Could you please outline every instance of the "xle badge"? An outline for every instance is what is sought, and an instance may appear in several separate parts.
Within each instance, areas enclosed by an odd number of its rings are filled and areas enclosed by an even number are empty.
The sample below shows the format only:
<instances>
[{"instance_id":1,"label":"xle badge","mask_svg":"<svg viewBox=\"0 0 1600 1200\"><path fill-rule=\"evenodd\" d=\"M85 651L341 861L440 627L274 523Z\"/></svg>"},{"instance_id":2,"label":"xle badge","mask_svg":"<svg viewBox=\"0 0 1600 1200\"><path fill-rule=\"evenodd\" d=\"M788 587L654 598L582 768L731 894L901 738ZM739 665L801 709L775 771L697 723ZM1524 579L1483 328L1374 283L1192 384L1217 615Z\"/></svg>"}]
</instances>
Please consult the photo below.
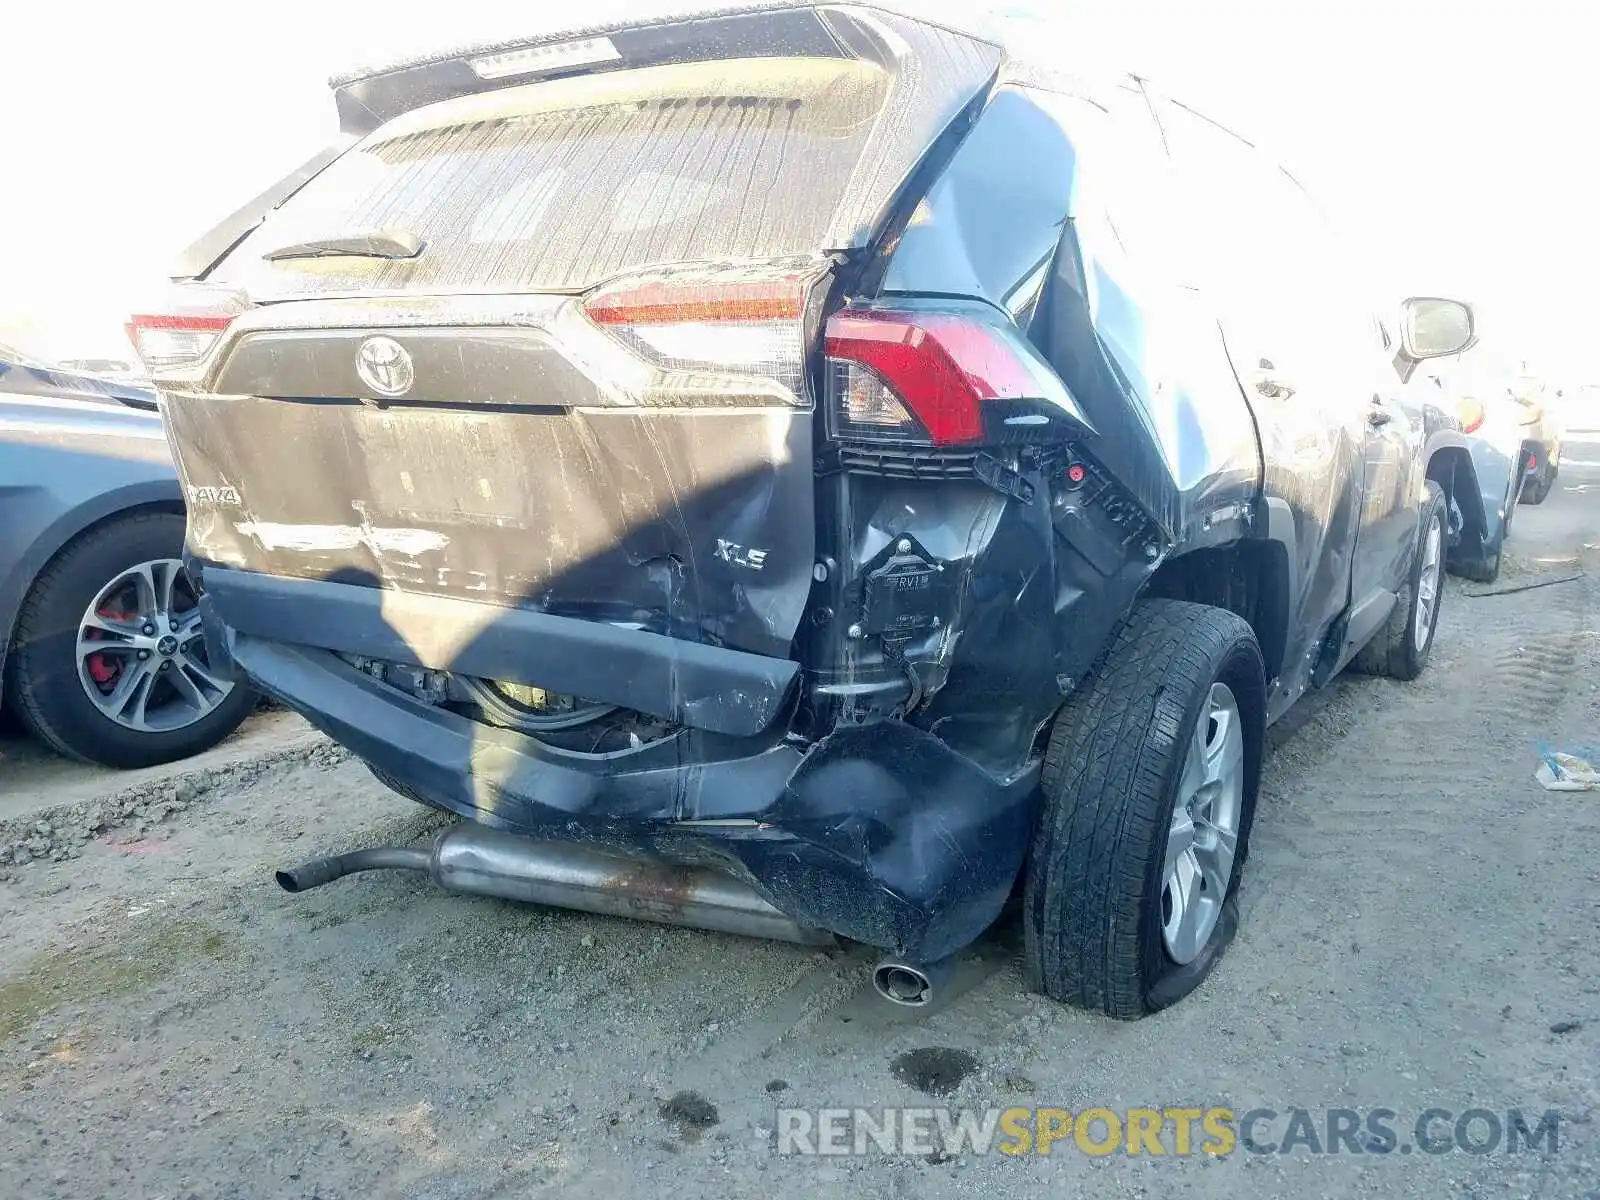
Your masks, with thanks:
<instances>
[{"instance_id":1,"label":"xle badge","mask_svg":"<svg viewBox=\"0 0 1600 1200\"><path fill-rule=\"evenodd\" d=\"M768 552L764 549L746 547L718 538L715 557L736 566L758 571L762 569Z\"/></svg>"}]
</instances>

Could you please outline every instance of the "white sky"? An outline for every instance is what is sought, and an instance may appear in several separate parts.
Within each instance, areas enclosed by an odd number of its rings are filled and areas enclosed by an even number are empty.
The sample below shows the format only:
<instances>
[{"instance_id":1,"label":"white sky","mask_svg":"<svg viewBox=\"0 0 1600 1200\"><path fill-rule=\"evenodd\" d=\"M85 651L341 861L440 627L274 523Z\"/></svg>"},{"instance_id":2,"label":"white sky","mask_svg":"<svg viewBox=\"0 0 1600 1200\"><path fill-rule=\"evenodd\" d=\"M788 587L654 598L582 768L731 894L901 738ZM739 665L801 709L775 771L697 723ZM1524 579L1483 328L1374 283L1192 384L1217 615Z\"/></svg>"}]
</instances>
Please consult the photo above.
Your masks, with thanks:
<instances>
[{"instance_id":1,"label":"white sky","mask_svg":"<svg viewBox=\"0 0 1600 1200\"><path fill-rule=\"evenodd\" d=\"M1064 7L1084 42L1062 47L1069 66L1093 43L1096 64L1137 69L1192 105L1274 148L1389 276L1374 288L1453 294L1478 301L1485 352L1522 359L1562 377L1600 379L1600 231L1600 77L1591 64L1600 33L1600 5L1554 0L1401 0L1336 3L1146 0L1089 0ZM336 128L326 76L410 44L448 45L507 28L511 12L538 13L538 6L470 0L349 4L333 0L284 0L251 9L177 0L151 5L71 4L13 0L0 59L0 329L27 327L43 353L124 355L119 322L190 239L328 141ZM648 0L589 0L582 15L650 10ZM1014 7L1055 10L1042 0Z\"/></svg>"}]
</instances>

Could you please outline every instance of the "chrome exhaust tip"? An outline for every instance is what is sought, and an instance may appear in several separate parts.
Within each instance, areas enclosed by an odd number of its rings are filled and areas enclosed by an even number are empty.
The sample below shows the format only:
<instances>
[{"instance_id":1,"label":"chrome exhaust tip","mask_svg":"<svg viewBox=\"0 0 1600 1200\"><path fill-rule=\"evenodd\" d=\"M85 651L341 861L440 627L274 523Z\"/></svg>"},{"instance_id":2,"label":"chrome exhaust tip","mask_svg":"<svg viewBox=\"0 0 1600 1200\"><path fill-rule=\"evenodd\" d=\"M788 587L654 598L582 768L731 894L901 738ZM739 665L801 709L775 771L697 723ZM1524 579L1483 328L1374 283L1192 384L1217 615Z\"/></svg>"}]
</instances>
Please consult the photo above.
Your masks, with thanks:
<instances>
[{"instance_id":1,"label":"chrome exhaust tip","mask_svg":"<svg viewBox=\"0 0 1600 1200\"><path fill-rule=\"evenodd\" d=\"M940 963L925 965L918 965L896 960L885 960L873 970L872 983L877 993L887 1001L904 1007L919 1008L928 1005L949 973L951 960L947 959Z\"/></svg>"}]
</instances>

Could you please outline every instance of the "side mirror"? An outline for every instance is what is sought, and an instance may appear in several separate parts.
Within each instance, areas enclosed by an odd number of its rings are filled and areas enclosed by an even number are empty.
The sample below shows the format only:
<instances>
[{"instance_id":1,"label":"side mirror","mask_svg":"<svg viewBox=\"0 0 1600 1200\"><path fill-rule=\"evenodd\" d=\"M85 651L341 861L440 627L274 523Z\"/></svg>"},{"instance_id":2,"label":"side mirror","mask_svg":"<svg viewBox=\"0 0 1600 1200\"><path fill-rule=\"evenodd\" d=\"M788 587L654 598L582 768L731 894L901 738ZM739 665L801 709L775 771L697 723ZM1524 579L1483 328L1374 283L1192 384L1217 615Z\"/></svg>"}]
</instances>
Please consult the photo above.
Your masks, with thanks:
<instances>
[{"instance_id":1,"label":"side mirror","mask_svg":"<svg viewBox=\"0 0 1600 1200\"><path fill-rule=\"evenodd\" d=\"M1415 361L1458 354L1470 347L1475 341L1474 315L1470 306L1462 302L1444 298L1414 297L1405 301L1402 308L1401 343L1405 355Z\"/></svg>"}]
</instances>

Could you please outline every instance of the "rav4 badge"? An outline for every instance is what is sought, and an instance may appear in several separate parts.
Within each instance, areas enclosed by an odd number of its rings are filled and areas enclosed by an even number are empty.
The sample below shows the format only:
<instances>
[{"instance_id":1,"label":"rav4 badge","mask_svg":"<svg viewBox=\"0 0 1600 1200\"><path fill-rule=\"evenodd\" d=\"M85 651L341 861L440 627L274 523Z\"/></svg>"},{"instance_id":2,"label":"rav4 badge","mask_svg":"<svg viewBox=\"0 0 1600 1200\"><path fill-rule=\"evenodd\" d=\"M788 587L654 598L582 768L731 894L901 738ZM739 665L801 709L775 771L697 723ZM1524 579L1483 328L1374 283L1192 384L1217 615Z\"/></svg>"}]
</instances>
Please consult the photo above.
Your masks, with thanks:
<instances>
[{"instance_id":1,"label":"rav4 badge","mask_svg":"<svg viewBox=\"0 0 1600 1200\"><path fill-rule=\"evenodd\" d=\"M237 506L241 504L239 492L232 486L190 485L187 490L190 505L195 507L214 506Z\"/></svg>"}]
</instances>

